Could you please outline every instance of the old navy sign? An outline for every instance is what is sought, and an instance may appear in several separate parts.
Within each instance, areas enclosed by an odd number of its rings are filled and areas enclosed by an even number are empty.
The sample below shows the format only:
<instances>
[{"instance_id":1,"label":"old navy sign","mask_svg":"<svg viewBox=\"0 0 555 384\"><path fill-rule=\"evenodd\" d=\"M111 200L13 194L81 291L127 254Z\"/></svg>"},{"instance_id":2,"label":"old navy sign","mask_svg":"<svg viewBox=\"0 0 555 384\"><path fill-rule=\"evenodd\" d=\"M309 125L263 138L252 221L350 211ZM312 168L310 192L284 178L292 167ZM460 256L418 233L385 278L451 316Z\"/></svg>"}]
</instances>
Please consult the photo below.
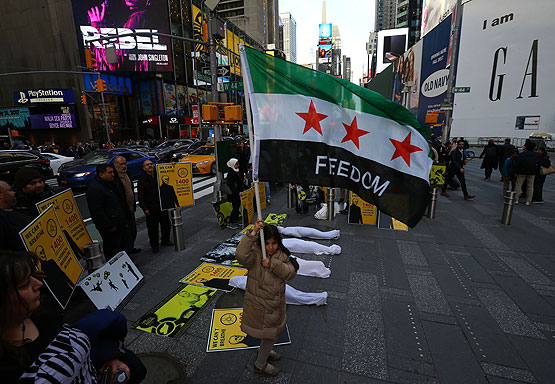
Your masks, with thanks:
<instances>
[{"instance_id":1,"label":"old navy sign","mask_svg":"<svg viewBox=\"0 0 555 384\"><path fill-rule=\"evenodd\" d=\"M14 92L15 105L27 105L41 103L74 103L74 97L72 89L44 88L46 89L39 89L20 91Z\"/></svg>"},{"instance_id":2,"label":"old navy sign","mask_svg":"<svg viewBox=\"0 0 555 384\"><path fill-rule=\"evenodd\" d=\"M131 79L127 77L120 76L108 75L104 74L99 77L106 82L107 89L106 93L114 94L127 95L131 95L132 92ZM98 78L98 75L90 74L84 74L85 89L88 91L96 92L95 86L95 82Z\"/></svg>"}]
</instances>

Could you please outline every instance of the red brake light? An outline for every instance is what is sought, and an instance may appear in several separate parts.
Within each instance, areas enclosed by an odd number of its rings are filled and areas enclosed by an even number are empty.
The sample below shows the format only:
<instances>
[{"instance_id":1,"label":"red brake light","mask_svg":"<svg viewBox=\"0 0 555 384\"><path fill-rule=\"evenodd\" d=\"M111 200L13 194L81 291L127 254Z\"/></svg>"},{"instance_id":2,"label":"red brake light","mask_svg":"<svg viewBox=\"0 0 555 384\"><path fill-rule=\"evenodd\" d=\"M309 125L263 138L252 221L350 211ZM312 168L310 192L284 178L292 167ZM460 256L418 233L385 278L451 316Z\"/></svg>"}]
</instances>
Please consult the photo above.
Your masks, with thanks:
<instances>
[{"instance_id":1,"label":"red brake light","mask_svg":"<svg viewBox=\"0 0 555 384\"><path fill-rule=\"evenodd\" d=\"M48 159L40 159L40 162L48 165L49 166L50 164L50 160Z\"/></svg>"}]
</instances>

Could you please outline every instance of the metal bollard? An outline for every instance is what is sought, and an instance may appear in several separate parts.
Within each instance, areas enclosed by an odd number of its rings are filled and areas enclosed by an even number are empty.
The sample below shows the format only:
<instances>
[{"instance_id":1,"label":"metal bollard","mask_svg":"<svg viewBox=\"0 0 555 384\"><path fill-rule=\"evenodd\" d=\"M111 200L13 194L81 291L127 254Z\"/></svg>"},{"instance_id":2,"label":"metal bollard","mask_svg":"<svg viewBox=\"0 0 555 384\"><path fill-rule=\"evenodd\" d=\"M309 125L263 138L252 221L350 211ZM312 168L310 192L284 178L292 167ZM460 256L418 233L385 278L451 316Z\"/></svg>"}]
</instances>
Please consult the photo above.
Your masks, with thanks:
<instances>
[{"instance_id":1,"label":"metal bollard","mask_svg":"<svg viewBox=\"0 0 555 384\"><path fill-rule=\"evenodd\" d=\"M89 273L91 273L103 266L106 262L105 258L101 250L99 241L93 241L93 243L84 246L85 255L86 267Z\"/></svg>"},{"instance_id":2,"label":"metal bollard","mask_svg":"<svg viewBox=\"0 0 555 384\"><path fill-rule=\"evenodd\" d=\"M427 214L428 218L433 219L435 218L437 204L438 196L438 188L432 188L431 190L430 197L430 201L429 201Z\"/></svg>"},{"instance_id":3,"label":"metal bollard","mask_svg":"<svg viewBox=\"0 0 555 384\"><path fill-rule=\"evenodd\" d=\"M288 195L287 204L287 208L293 208L294 200L292 195L293 193L292 185L290 184L288 184L287 187Z\"/></svg>"},{"instance_id":4,"label":"metal bollard","mask_svg":"<svg viewBox=\"0 0 555 384\"><path fill-rule=\"evenodd\" d=\"M182 228L183 224L181 213L181 208L174 208L170 210L170 216L171 224L173 229L173 233L175 248L176 251L180 251L185 248L184 244L184 240Z\"/></svg>"},{"instance_id":5,"label":"metal bollard","mask_svg":"<svg viewBox=\"0 0 555 384\"><path fill-rule=\"evenodd\" d=\"M335 193L335 189L330 187L327 191L327 220L330 221L334 220L335 213L334 210L335 206L334 205Z\"/></svg>"},{"instance_id":6,"label":"metal bollard","mask_svg":"<svg viewBox=\"0 0 555 384\"><path fill-rule=\"evenodd\" d=\"M512 191L511 192L507 191L504 196L504 207L502 215L501 222L506 225L510 225L511 218L512 216L513 207L516 199L516 192Z\"/></svg>"}]
</instances>

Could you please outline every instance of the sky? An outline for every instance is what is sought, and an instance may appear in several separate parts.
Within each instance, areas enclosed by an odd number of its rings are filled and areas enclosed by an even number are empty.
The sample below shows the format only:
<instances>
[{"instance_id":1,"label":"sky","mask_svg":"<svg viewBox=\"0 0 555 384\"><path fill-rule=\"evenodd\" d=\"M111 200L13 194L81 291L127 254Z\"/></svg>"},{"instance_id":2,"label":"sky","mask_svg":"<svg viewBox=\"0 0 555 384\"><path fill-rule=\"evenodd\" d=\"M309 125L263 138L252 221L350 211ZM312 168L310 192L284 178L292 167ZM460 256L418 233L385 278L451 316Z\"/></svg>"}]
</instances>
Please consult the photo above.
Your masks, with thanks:
<instances>
[{"instance_id":1,"label":"sky","mask_svg":"<svg viewBox=\"0 0 555 384\"><path fill-rule=\"evenodd\" d=\"M369 33L374 30L375 10L375 0L326 0L326 21L339 27L342 43L342 54L351 57L352 81L357 84L359 79L367 65L366 43L369 37ZM279 0L279 12L290 12L295 20L297 28L296 32L297 42L297 64L313 63L318 41L318 27L322 19L322 8L323 0Z\"/></svg>"}]
</instances>

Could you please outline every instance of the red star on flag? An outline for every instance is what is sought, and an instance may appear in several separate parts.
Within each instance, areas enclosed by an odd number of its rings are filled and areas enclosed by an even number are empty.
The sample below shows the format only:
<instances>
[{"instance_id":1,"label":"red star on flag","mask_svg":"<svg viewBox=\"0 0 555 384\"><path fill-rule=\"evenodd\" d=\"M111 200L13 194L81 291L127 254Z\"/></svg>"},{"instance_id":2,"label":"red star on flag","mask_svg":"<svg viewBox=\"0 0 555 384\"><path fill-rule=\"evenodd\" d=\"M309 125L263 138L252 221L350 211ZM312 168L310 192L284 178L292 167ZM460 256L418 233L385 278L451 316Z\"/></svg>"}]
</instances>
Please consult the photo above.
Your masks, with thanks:
<instances>
[{"instance_id":1,"label":"red star on flag","mask_svg":"<svg viewBox=\"0 0 555 384\"><path fill-rule=\"evenodd\" d=\"M319 133L323 136L322 129L321 131L320 121L328 117L329 116L319 113L317 113L314 104L312 99L307 113L295 113L300 117L305 120L305 125L303 133L304 134L313 128Z\"/></svg>"},{"instance_id":2,"label":"red star on flag","mask_svg":"<svg viewBox=\"0 0 555 384\"><path fill-rule=\"evenodd\" d=\"M342 144L343 142L352 141L357 148L357 149L361 149L359 147L359 137L367 134L371 132L358 129L357 123L356 116L355 116L350 126L344 123L343 124L347 132L346 136L341 140Z\"/></svg>"},{"instance_id":3,"label":"red star on flag","mask_svg":"<svg viewBox=\"0 0 555 384\"><path fill-rule=\"evenodd\" d=\"M410 144L411 134L413 132L409 132L409 133L406 137L402 142L394 139L389 139L395 147L395 151L391 159L392 160L398 157L402 157L406 163L410 168L410 154L418 151L422 151L422 149L416 146Z\"/></svg>"}]
</instances>

